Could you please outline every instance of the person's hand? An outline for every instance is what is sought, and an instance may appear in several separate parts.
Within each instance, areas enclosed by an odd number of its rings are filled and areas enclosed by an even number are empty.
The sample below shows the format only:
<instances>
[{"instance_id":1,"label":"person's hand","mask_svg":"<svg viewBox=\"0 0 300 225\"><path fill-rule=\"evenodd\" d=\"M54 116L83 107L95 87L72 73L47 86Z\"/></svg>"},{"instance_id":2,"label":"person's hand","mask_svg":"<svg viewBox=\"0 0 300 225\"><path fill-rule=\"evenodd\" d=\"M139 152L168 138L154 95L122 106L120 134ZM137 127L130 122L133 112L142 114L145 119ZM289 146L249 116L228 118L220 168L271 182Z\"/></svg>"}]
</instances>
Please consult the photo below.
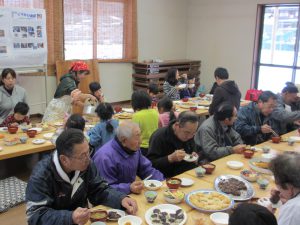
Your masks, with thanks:
<instances>
[{"instance_id":1,"label":"person's hand","mask_svg":"<svg viewBox=\"0 0 300 225\"><path fill-rule=\"evenodd\" d=\"M245 151L246 145L242 144L237 144L239 145L234 146L232 149L235 154L239 154L243 153L244 149Z\"/></svg>"},{"instance_id":2,"label":"person's hand","mask_svg":"<svg viewBox=\"0 0 300 225\"><path fill-rule=\"evenodd\" d=\"M76 224L83 225L87 223L90 217L90 210L88 208L84 208L78 207L79 208L75 208L77 209L73 211L72 216L73 223Z\"/></svg>"},{"instance_id":3,"label":"person's hand","mask_svg":"<svg viewBox=\"0 0 300 225\"><path fill-rule=\"evenodd\" d=\"M172 154L168 155L168 158L169 162L173 163L174 162L178 162L182 161L186 154L184 150L182 149L178 150L175 150Z\"/></svg>"},{"instance_id":4,"label":"person's hand","mask_svg":"<svg viewBox=\"0 0 300 225\"><path fill-rule=\"evenodd\" d=\"M294 121L294 124L298 126L300 126L300 120L296 120L298 121Z\"/></svg>"},{"instance_id":5,"label":"person's hand","mask_svg":"<svg viewBox=\"0 0 300 225\"><path fill-rule=\"evenodd\" d=\"M130 214L135 215L138 209L138 207L137 203L134 199L127 197L125 197L121 202L121 204L126 210L128 214Z\"/></svg>"},{"instance_id":6,"label":"person's hand","mask_svg":"<svg viewBox=\"0 0 300 225\"><path fill-rule=\"evenodd\" d=\"M131 183L130 188L131 192L136 194L140 194L142 191L144 187L144 185L142 181L133 181L135 182Z\"/></svg>"},{"instance_id":7,"label":"person's hand","mask_svg":"<svg viewBox=\"0 0 300 225\"><path fill-rule=\"evenodd\" d=\"M269 125L265 124L262 126L261 127L261 132L265 134L267 133L271 133L272 131L272 129Z\"/></svg>"}]
</instances>

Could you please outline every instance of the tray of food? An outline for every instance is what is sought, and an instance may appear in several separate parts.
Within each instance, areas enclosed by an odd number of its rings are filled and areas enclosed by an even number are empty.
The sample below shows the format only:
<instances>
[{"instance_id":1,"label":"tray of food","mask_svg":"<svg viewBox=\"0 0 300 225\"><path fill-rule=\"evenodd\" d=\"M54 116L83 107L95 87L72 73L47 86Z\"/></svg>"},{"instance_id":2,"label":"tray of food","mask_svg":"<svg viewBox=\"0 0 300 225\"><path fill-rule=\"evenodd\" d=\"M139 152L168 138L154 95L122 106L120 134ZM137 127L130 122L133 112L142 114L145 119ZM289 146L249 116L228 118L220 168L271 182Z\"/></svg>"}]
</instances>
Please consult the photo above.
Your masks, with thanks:
<instances>
[{"instance_id":1,"label":"tray of food","mask_svg":"<svg viewBox=\"0 0 300 225\"><path fill-rule=\"evenodd\" d=\"M249 182L242 178L238 176L230 175L221 175L215 179L214 186L215 184L215 189L220 192L224 193L228 195L234 200L239 201L243 201L251 199L254 195L254 190L252 186Z\"/></svg>"},{"instance_id":2,"label":"tray of food","mask_svg":"<svg viewBox=\"0 0 300 225\"><path fill-rule=\"evenodd\" d=\"M179 107L186 109L190 109L190 107L197 107L197 104L193 102L183 102L179 104Z\"/></svg>"},{"instance_id":3,"label":"tray of food","mask_svg":"<svg viewBox=\"0 0 300 225\"><path fill-rule=\"evenodd\" d=\"M234 203L234 200L229 196L225 194L212 190L197 190L191 192L187 194L185 199L187 204L196 209L202 212L210 213L213 212L225 211L233 207Z\"/></svg>"},{"instance_id":4,"label":"tray of food","mask_svg":"<svg viewBox=\"0 0 300 225\"><path fill-rule=\"evenodd\" d=\"M269 167L270 159L262 158L251 158L253 159L249 160L249 166L254 170L261 173L268 174L272 174L272 172L273 171L269 170Z\"/></svg>"},{"instance_id":5,"label":"tray of food","mask_svg":"<svg viewBox=\"0 0 300 225\"><path fill-rule=\"evenodd\" d=\"M114 115L115 118L122 119L131 119L133 114L132 113L122 112L123 113L118 113Z\"/></svg>"}]
</instances>

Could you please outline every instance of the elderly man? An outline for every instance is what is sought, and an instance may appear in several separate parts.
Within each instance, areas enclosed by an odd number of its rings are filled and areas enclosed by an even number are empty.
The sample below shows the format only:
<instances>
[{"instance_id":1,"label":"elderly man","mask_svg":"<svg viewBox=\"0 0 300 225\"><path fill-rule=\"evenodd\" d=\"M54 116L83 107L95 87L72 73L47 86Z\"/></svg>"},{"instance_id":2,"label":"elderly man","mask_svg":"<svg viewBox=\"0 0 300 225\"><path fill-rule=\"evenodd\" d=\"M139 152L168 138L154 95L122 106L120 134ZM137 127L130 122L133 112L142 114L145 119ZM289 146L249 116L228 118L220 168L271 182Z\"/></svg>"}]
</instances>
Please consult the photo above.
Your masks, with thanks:
<instances>
[{"instance_id":1,"label":"elderly man","mask_svg":"<svg viewBox=\"0 0 300 225\"><path fill-rule=\"evenodd\" d=\"M259 96L257 104L253 102L246 106L241 108L238 113L238 117L235 124L235 129L241 136L245 144L252 145L258 144L268 140L271 136L272 130L279 133L279 125L271 116L272 112L276 106L276 102L277 96L270 91L265 91Z\"/></svg>"},{"instance_id":2,"label":"elderly man","mask_svg":"<svg viewBox=\"0 0 300 225\"><path fill-rule=\"evenodd\" d=\"M228 103L222 103L214 114L215 115L210 117L205 121L202 124L199 128L195 136L195 142L203 151L205 156L211 161L215 160L233 153L237 153L238 154L242 153L245 148L245 146L240 136L232 127L235 121L237 116L237 112L236 108L232 105Z\"/></svg>"},{"instance_id":3,"label":"elderly man","mask_svg":"<svg viewBox=\"0 0 300 225\"><path fill-rule=\"evenodd\" d=\"M100 148L93 157L94 162L100 174L111 186L128 195L130 192L138 194L143 190L143 181L135 181L138 175L142 180L148 176L152 175L151 179L164 180L163 174L157 170L153 168L151 163L142 153L140 149L141 139L141 131L137 123L127 121L120 124L116 131L116 137Z\"/></svg>"},{"instance_id":4,"label":"elderly man","mask_svg":"<svg viewBox=\"0 0 300 225\"><path fill-rule=\"evenodd\" d=\"M196 114L191 112L186 111L181 113L175 121L171 121L167 127L160 128L155 132L151 135L149 146L149 151L147 156L151 161L154 167L161 171L166 177L171 177L180 174L197 166L197 163L193 162L188 162L184 160L185 154L190 154L198 156L195 150L194 136L197 130L198 126L198 118Z\"/></svg>"},{"instance_id":5,"label":"elderly man","mask_svg":"<svg viewBox=\"0 0 300 225\"><path fill-rule=\"evenodd\" d=\"M224 68L220 67L215 69L214 75L217 85L217 86L214 91L214 95L211 103L209 109L209 114L212 115L214 114L220 104L224 102L229 102L233 105L238 109L239 109L240 104L241 94L237 85L234 81L230 80L229 79L228 81L229 77L228 71Z\"/></svg>"},{"instance_id":6,"label":"elderly man","mask_svg":"<svg viewBox=\"0 0 300 225\"><path fill-rule=\"evenodd\" d=\"M29 225L36 225L40 224L47 225L61 225L84 224L90 219L90 211L88 208L88 201L94 205L100 204L109 206L113 208L125 208L130 214L135 214L137 210L137 206L136 201L128 197L124 194L113 189L98 175L97 170L94 164L90 163L89 152L89 146L81 130L71 128L61 133L56 142L57 151L52 155L39 162L35 168L29 180L26 192L27 209L26 212Z\"/></svg>"},{"instance_id":7,"label":"elderly man","mask_svg":"<svg viewBox=\"0 0 300 225\"><path fill-rule=\"evenodd\" d=\"M289 132L296 129L296 125L300 125L299 123L300 117L300 111L296 104L298 102L298 98L297 96L298 92L298 88L294 85L293 84L289 84L285 87L284 87L281 93L278 97L277 101L277 105L276 107L272 113L272 118L276 120L280 123L280 133L283 134L287 132Z\"/></svg>"}]
</instances>

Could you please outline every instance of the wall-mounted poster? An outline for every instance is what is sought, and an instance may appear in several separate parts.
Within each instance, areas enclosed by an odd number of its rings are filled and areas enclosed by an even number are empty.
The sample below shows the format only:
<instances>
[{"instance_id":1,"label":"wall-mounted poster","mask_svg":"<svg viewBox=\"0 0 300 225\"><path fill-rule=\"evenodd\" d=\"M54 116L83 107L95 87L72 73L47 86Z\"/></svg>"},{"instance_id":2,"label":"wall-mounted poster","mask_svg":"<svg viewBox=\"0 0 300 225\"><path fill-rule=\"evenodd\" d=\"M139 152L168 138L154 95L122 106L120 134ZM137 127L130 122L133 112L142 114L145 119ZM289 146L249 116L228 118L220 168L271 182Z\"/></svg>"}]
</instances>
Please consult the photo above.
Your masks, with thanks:
<instances>
[{"instance_id":1,"label":"wall-mounted poster","mask_svg":"<svg viewBox=\"0 0 300 225\"><path fill-rule=\"evenodd\" d=\"M45 10L41 9L34 9L12 8L0 7L0 67L11 67L15 68L22 67L27 67L42 66L47 63L47 47L46 24Z\"/></svg>"}]
</instances>

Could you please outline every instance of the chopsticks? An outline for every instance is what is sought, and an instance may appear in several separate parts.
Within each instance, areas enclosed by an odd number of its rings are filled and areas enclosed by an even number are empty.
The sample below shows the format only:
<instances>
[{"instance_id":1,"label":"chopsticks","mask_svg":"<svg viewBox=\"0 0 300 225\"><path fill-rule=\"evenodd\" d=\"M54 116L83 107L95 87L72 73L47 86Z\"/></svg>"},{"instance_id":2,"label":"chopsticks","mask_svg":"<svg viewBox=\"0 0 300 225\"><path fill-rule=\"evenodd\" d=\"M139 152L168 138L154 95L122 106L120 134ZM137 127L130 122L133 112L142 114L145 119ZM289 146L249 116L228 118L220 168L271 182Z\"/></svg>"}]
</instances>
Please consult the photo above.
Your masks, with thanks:
<instances>
[{"instance_id":1,"label":"chopsticks","mask_svg":"<svg viewBox=\"0 0 300 225\"><path fill-rule=\"evenodd\" d=\"M152 177L152 174L151 174L142 181L146 181Z\"/></svg>"},{"instance_id":2,"label":"chopsticks","mask_svg":"<svg viewBox=\"0 0 300 225\"><path fill-rule=\"evenodd\" d=\"M279 135L272 129L271 128L271 132L273 135L278 137Z\"/></svg>"}]
</instances>

